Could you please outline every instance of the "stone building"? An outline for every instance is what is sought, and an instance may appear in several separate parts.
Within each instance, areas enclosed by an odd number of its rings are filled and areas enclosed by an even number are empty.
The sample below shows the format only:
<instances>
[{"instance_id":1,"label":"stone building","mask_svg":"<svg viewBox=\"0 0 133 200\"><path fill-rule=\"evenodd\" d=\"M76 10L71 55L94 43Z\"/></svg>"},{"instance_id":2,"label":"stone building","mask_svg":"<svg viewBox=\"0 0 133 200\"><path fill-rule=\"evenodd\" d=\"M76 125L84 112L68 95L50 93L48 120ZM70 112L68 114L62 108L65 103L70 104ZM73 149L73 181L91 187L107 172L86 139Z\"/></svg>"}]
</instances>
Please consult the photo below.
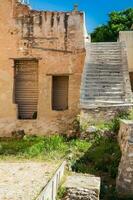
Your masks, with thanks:
<instances>
[{"instance_id":1,"label":"stone building","mask_svg":"<svg viewBox=\"0 0 133 200\"><path fill-rule=\"evenodd\" d=\"M54 132L65 131L72 121L74 116L79 112L78 103L79 105L80 86L82 70L84 65L85 51L85 36L84 13L77 10L77 6L72 12L59 12L39 11L33 10L27 5L27 1L11 0L1 0L0 7L0 136L9 136L13 131L22 130L30 134L42 134Z\"/></svg>"},{"instance_id":2,"label":"stone building","mask_svg":"<svg viewBox=\"0 0 133 200\"><path fill-rule=\"evenodd\" d=\"M91 43L85 27L85 17L83 12L79 12L76 5L72 12L60 12L40 11L32 10L28 4L29 0L1 0L0 7L0 136L9 136L16 131L23 131L30 134L40 134L61 133L67 131L76 115L80 112L79 108L81 108L81 116L88 116L87 112L93 119L108 118L108 114L113 117L117 108L124 108L132 104L132 97L131 86L129 78L129 72L132 81L133 64L132 50L133 38L132 31L127 33L120 33L120 41L115 43Z\"/></svg>"}]
</instances>

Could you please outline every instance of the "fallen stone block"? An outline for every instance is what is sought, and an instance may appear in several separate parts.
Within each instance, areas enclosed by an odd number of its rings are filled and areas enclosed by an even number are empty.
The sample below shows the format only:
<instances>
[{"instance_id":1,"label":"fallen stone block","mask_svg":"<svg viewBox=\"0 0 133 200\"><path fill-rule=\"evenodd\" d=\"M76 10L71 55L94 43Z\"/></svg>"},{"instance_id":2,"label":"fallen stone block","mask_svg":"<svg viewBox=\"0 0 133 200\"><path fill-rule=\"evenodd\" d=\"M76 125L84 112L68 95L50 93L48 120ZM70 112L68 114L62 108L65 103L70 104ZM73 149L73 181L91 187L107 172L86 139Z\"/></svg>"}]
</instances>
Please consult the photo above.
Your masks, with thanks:
<instances>
[{"instance_id":1,"label":"fallen stone block","mask_svg":"<svg viewBox=\"0 0 133 200\"><path fill-rule=\"evenodd\" d=\"M86 174L81 174L75 173L68 177L64 185L66 189L66 194L63 200L99 200L100 188L100 179L101 178Z\"/></svg>"}]
</instances>

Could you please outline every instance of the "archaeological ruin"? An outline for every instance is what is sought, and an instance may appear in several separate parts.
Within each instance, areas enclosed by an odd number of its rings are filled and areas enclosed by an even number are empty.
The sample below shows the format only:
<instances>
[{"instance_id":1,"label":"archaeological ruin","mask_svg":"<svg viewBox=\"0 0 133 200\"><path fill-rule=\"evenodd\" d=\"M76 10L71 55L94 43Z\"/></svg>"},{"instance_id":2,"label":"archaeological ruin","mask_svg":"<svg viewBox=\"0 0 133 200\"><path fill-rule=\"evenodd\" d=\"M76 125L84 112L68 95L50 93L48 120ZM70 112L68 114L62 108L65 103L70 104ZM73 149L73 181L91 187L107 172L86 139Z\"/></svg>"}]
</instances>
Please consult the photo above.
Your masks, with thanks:
<instances>
[{"instance_id":1,"label":"archaeological ruin","mask_svg":"<svg viewBox=\"0 0 133 200\"><path fill-rule=\"evenodd\" d=\"M62 132L66 130L73 119L73 118L79 111L80 84L85 55L85 36L84 13L77 11L76 5L72 12L58 12L40 11L32 10L25 2L21 3L17 0L2 0L0 7L0 59L0 89L1 93L0 98L0 136L9 136L12 132L22 130L30 134L44 134L54 132Z\"/></svg>"},{"instance_id":2,"label":"archaeological ruin","mask_svg":"<svg viewBox=\"0 0 133 200\"><path fill-rule=\"evenodd\" d=\"M79 10L76 4L71 12L34 10L30 6L28 0L1 0L0 5L0 138L11 137L18 133L20 137L14 139L22 139L25 134L35 135L68 134L73 132L73 121L79 117L78 126L77 136L81 131L80 129L82 122L87 121L88 128L95 129L90 131L97 133L94 125L98 122L113 119L119 111L126 111L133 107L133 28L128 31L120 31L117 42L105 42L93 43L86 29L85 18L85 13ZM122 197L133 196L133 121L121 120L120 128L118 136L118 140L122 155L120 160L116 184L117 193ZM65 184L66 191L66 195L65 199L92 199L99 200L100 190L100 178L76 173L69 177ZM65 161L60 167L41 193L38 199L43 200L45 197L55 199L59 183L64 172L66 163ZM79 140L86 138L80 136ZM6 167L2 167L3 172ZM3 152L2 146L0 146Z\"/></svg>"},{"instance_id":3,"label":"archaeological ruin","mask_svg":"<svg viewBox=\"0 0 133 200\"><path fill-rule=\"evenodd\" d=\"M133 70L133 59L132 55L133 47L133 31L121 32L118 41L113 43L91 43L85 27L85 17L84 12L79 12L77 6L70 12L39 11L31 9L27 1L9 0L1 0L0 9L0 65L0 121L0 136L9 136L16 131L23 131L29 134L38 134L42 135L54 133L62 133L67 131L76 115L81 112L81 116L86 117L90 116L96 119L102 118L110 118L120 109L126 109L132 106Z\"/></svg>"}]
</instances>

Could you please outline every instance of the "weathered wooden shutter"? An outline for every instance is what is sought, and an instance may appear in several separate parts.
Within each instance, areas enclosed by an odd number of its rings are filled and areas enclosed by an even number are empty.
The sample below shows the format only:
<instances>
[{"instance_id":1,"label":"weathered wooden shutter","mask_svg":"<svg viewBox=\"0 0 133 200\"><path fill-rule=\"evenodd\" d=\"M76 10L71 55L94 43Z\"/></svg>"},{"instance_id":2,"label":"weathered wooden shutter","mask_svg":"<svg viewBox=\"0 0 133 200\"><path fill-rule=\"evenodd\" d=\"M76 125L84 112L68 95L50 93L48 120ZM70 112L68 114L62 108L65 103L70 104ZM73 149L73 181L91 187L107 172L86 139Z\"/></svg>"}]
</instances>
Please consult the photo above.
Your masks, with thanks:
<instances>
[{"instance_id":1,"label":"weathered wooden shutter","mask_svg":"<svg viewBox=\"0 0 133 200\"><path fill-rule=\"evenodd\" d=\"M18 103L18 115L19 119L33 119L37 117L37 113L38 97L38 61L36 60L16 60L15 63L15 100L17 105Z\"/></svg>"},{"instance_id":2,"label":"weathered wooden shutter","mask_svg":"<svg viewBox=\"0 0 133 200\"><path fill-rule=\"evenodd\" d=\"M68 87L69 77L67 76L53 76L53 84L52 99L52 109L55 110L64 110L68 109Z\"/></svg>"}]
</instances>

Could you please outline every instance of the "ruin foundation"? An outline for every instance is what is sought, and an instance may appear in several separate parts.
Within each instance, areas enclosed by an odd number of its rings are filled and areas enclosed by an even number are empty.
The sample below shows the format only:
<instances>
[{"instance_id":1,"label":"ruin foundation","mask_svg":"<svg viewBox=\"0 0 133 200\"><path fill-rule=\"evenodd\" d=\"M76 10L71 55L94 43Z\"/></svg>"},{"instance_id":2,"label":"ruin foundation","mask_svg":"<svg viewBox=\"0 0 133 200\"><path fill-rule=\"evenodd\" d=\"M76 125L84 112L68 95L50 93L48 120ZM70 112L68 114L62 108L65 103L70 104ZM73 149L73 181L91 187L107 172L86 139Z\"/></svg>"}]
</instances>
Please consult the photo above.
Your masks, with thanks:
<instances>
[{"instance_id":1,"label":"ruin foundation","mask_svg":"<svg viewBox=\"0 0 133 200\"><path fill-rule=\"evenodd\" d=\"M120 129L118 137L119 142L122 154L122 155L119 167L118 175L116 184L117 190L118 193L120 197L125 198L133 197L133 121L129 121L123 120L122 119Z\"/></svg>"},{"instance_id":2,"label":"ruin foundation","mask_svg":"<svg viewBox=\"0 0 133 200\"><path fill-rule=\"evenodd\" d=\"M64 199L65 200L80 200L80 199L84 200L88 199L89 200L99 200L100 188L100 178L89 175L79 174L76 173L71 176L68 177L65 184L66 191L66 195Z\"/></svg>"}]
</instances>

